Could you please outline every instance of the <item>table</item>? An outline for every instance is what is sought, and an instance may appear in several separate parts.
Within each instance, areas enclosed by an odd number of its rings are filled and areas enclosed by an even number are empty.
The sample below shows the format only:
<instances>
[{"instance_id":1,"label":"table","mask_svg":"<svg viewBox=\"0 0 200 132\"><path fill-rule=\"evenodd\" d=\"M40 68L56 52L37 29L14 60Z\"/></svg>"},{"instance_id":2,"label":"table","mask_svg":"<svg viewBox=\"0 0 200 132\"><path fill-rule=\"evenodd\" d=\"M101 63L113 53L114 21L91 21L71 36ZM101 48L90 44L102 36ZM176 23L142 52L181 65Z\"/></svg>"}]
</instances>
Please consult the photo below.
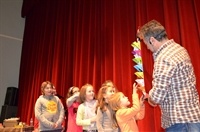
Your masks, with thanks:
<instances>
[{"instance_id":1,"label":"table","mask_svg":"<svg viewBox=\"0 0 200 132\"><path fill-rule=\"evenodd\" d=\"M34 127L30 126L26 126L22 128L10 127L0 128L0 132L32 132L34 129Z\"/></svg>"}]
</instances>

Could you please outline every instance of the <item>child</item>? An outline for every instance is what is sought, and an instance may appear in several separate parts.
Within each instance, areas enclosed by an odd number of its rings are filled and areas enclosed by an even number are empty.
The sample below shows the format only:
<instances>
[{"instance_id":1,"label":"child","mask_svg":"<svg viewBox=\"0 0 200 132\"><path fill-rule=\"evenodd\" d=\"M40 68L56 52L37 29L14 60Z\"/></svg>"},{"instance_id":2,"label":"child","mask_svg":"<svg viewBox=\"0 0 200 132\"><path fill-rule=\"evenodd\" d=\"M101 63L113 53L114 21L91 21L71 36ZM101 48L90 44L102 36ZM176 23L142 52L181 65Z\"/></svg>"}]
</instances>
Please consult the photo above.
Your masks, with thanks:
<instances>
[{"instance_id":1,"label":"child","mask_svg":"<svg viewBox=\"0 0 200 132\"><path fill-rule=\"evenodd\" d=\"M68 110L68 123L67 132L82 132L82 128L81 126L77 126L76 121L76 115L78 107L80 104L79 93L80 95L79 89L78 87L72 86L73 87L69 88L67 97L66 102L66 103Z\"/></svg>"},{"instance_id":2,"label":"child","mask_svg":"<svg viewBox=\"0 0 200 132\"><path fill-rule=\"evenodd\" d=\"M39 132L38 126L39 128L39 122L37 118L35 116L34 123L34 132ZM57 96L57 94L55 86L53 85L52 91L52 95ZM63 132L65 129L65 121L64 119L62 124Z\"/></svg>"},{"instance_id":3,"label":"child","mask_svg":"<svg viewBox=\"0 0 200 132\"><path fill-rule=\"evenodd\" d=\"M62 130L62 123L64 119L64 109L63 105L58 97L53 95L52 93L53 89L53 85L51 82L47 81L46 81L42 83L41 88L42 95L37 99L35 106L35 115L39 122L39 131L46 131L61 132Z\"/></svg>"},{"instance_id":4,"label":"child","mask_svg":"<svg viewBox=\"0 0 200 132\"><path fill-rule=\"evenodd\" d=\"M138 127L136 123L136 120L139 120L144 118L145 112L145 107L142 99L140 103L137 92L137 87L135 83L133 84L133 88L132 101L133 99L132 107L130 108L128 108L128 105L130 105L130 103L128 99L122 92L118 92L112 95L109 100L109 105L113 111L114 118L115 120L115 124L116 126L119 125L121 132L139 132Z\"/></svg>"},{"instance_id":5,"label":"child","mask_svg":"<svg viewBox=\"0 0 200 132\"><path fill-rule=\"evenodd\" d=\"M96 112L95 114L97 104L97 100L95 100L95 95L93 86L90 84L86 84L82 86L80 92L80 99L81 103L78 108L76 120L76 124L83 127L83 132L97 132L96 121Z\"/></svg>"},{"instance_id":6,"label":"child","mask_svg":"<svg viewBox=\"0 0 200 132\"><path fill-rule=\"evenodd\" d=\"M112 82L112 81L107 80L109 81L107 81L103 83L101 88L99 90L98 94L98 98L97 115L97 119L96 121L98 132L119 132L118 127L112 125L114 124L113 121L113 116L112 118L110 111L111 113L111 110L109 106L108 105L108 100L112 94L113 95L115 92L115 88Z\"/></svg>"},{"instance_id":7,"label":"child","mask_svg":"<svg viewBox=\"0 0 200 132\"><path fill-rule=\"evenodd\" d=\"M114 88L115 92L117 92L117 89L114 83L110 80L106 80L102 85L101 87L105 86L109 86Z\"/></svg>"}]
</instances>

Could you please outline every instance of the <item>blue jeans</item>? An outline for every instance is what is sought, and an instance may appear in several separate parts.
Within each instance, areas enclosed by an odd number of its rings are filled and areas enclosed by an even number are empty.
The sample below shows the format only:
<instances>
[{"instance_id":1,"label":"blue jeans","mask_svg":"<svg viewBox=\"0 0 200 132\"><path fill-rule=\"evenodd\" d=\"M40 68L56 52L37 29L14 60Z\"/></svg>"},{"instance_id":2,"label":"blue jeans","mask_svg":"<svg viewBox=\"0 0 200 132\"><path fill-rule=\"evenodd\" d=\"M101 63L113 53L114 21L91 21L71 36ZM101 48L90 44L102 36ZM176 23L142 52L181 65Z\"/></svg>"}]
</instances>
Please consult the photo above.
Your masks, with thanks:
<instances>
[{"instance_id":1,"label":"blue jeans","mask_svg":"<svg viewBox=\"0 0 200 132\"><path fill-rule=\"evenodd\" d=\"M168 128L166 128L166 132L200 132L200 123L178 123L173 125Z\"/></svg>"}]
</instances>

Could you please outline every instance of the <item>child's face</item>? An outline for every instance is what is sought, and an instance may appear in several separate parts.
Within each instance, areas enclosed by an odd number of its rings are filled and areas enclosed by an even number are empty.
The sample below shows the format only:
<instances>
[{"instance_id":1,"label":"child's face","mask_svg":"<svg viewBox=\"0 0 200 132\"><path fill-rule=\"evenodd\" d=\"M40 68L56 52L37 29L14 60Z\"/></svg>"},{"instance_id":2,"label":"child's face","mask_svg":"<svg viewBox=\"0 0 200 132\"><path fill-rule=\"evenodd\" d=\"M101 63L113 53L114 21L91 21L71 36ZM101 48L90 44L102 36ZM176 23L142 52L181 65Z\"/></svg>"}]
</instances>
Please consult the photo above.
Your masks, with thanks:
<instances>
[{"instance_id":1,"label":"child's face","mask_svg":"<svg viewBox=\"0 0 200 132\"><path fill-rule=\"evenodd\" d=\"M52 95L53 88L52 88L50 84L46 84L48 85L44 88L44 95L48 96Z\"/></svg>"},{"instance_id":2,"label":"child's face","mask_svg":"<svg viewBox=\"0 0 200 132\"><path fill-rule=\"evenodd\" d=\"M127 96L126 98L126 96L122 94L120 98L121 106L122 107L128 107L126 106L130 105L130 101L129 101Z\"/></svg>"},{"instance_id":3,"label":"child's face","mask_svg":"<svg viewBox=\"0 0 200 132\"><path fill-rule=\"evenodd\" d=\"M94 94L95 96L94 91L92 86L88 86L86 89L86 96L85 94L86 101L90 101L94 99Z\"/></svg>"},{"instance_id":4,"label":"child's face","mask_svg":"<svg viewBox=\"0 0 200 132\"><path fill-rule=\"evenodd\" d=\"M106 100L110 98L110 96L114 94L115 92L115 88L111 87L108 87L105 94L104 93L104 97Z\"/></svg>"}]
</instances>

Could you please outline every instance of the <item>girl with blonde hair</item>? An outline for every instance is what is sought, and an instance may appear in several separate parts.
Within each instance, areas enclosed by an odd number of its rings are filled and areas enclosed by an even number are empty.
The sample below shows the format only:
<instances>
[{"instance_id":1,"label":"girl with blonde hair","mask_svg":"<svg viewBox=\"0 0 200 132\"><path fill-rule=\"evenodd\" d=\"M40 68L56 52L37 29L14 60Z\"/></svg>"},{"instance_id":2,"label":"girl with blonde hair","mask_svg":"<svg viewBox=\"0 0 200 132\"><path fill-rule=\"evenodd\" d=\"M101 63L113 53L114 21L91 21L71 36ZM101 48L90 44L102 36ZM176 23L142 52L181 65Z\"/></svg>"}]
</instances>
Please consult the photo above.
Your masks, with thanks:
<instances>
[{"instance_id":1,"label":"girl with blonde hair","mask_svg":"<svg viewBox=\"0 0 200 132\"><path fill-rule=\"evenodd\" d=\"M133 86L132 101L132 107L129 108L130 102L126 96L121 92L118 92L112 95L108 101L109 105L113 111L112 112L113 118L115 122L114 123L115 126L119 126L121 131L122 132L137 132L139 131L138 127L136 123L136 120L140 120L144 118L145 112L144 100L143 97L139 100L138 94L137 91L138 90L136 85L134 82Z\"/></svg>"}]
</instances>

